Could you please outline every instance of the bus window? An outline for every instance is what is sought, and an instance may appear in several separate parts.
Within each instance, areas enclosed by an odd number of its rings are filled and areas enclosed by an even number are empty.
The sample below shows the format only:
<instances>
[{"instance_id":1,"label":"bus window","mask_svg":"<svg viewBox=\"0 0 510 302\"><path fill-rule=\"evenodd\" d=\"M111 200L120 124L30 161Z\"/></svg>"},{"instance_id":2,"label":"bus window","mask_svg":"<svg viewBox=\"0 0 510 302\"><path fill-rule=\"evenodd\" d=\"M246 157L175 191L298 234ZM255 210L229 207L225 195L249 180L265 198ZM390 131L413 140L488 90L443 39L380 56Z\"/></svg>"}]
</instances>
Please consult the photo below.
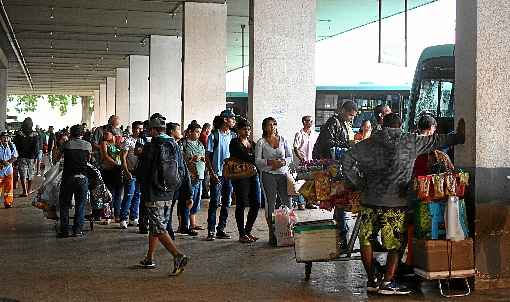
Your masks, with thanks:
<instances>
[{"instance_id":1,"label":"bus window","mask_svg":"<svg viewBox=\"0 0 510 302\"><path fill-rule=\"evenodd\" d=\"M441 97L439 111L440 109L440 117L444 117L453 118L454 116L454 106L453 83L448 81L442 81L441 84Z\"/></svg>"},{"instance_id":2,"label":"bus window","mask_svg":"<svg viewBox=\"0 0 510 302\"><path fill-rule=\"evenodd\" d=\"M421 81L419 96L416 102L416 108L415 123L416 125L422 114L426 112L436 116L439 100L438 96L440 89L440 81L438 80L425 79Z\"/></svg>"}]
</instances>

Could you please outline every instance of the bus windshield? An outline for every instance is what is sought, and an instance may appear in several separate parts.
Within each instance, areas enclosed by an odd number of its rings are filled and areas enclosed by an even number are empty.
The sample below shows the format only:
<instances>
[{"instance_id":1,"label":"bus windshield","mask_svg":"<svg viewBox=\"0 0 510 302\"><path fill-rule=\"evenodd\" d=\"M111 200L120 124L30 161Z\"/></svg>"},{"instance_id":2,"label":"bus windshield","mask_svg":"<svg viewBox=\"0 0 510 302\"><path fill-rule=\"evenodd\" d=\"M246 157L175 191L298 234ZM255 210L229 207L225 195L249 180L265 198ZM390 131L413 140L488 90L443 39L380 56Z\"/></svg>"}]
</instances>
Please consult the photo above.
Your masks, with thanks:
<instances>
[{"instance_id":1,"label":"bus windshield","mask_svg":"<svg viewBox=\"0 0 510 302\"><path fill-rule=\"evenodd\" d=\"M437 118L454 118L454 80L448 79L449 80L435 79L423 79L420 85L419 96L416 102L416 114L414 117L416 124L422 114L428 113Z\"/></svg>"}]
</instances>

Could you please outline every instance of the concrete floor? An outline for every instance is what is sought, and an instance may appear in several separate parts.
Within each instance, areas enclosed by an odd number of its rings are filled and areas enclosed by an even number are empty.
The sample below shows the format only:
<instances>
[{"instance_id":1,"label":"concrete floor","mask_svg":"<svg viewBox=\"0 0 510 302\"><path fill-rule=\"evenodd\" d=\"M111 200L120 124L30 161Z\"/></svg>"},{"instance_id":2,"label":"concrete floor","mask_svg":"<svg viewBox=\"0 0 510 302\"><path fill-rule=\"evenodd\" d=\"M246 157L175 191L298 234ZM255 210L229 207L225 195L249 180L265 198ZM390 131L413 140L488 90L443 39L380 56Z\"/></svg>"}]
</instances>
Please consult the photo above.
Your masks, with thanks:
<instances>
[{"instance_id":1,"label":"concrete floor","mask_svg":"<svg viewBox=\"0 0 510 302\"><path fill-rule=\"evenodd\" d=\"M185 272L177 278L166 277L172 265L172 259L161 246L157 253L158 270L142 270L134 267L143 257L147 247L146 236L137 234L135 229L121 230L117 224L98 226L85 238L55 239L54 223L44 219L40 210L33 208L28 200L17 198L13 209L0 209L0 301L225 301L431 301L440 300L435 284L428 283L423 286L423 291L408 297L383 297L375 295L367 296L364 286L366 281L363 268L360 261L323 263L314 264L311 280L307 282L303 281L304 265L295 263L293 248L270 248L267 242L267 232L261 211L257 221L255 234L261 238L257 243L244 245L237 242L233 209L231 208L228 229L233 235L233 240L204 241L205 230L197 237L181 236L177 238L177 245L191 257L191 261ZM509 301L510 289L487 292L479 291L461 301ZM313 219L332 215L330 213L318 210L298 212L301 219ZM199 222L205 225L206 209L202 209Z\"/></svg>"}]
</instances>

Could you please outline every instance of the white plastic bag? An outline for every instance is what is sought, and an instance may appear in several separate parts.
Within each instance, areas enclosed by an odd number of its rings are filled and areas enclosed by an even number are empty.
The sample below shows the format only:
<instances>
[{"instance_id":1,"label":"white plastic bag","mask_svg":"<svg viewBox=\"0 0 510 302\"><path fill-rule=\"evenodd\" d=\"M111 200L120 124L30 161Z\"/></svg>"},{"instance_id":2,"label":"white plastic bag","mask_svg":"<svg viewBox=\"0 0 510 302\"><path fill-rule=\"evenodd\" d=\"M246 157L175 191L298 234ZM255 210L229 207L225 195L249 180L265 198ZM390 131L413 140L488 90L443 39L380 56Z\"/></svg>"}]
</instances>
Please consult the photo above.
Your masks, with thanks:
<instances>
[{"instance_id":1,"label":"white plastic bag","mask_svg":"<svg viewBox=\"0 0 510 302\"><path fill-rule=\"evenodd\" d=\"M466 239L467 235L462 227L461 217L460 212L459 197L455 196L450 196L448 199L447 208L445 212L446 232L446 237L448 240L459 241Z\"/></svg>"},{"instance_id":2,"label":"white plastic bag","mask_svg":"<svg viewBox=\"0 0 510 302\"><path fill-rule=\"evenodd\" d=\"M284 246L290 246L294 245L293 227L297 220L297 218L294 209L290 209L285 206L275 210L275 234L277 242L277 246L281 247Z\"/></svg>"}]
</instances>

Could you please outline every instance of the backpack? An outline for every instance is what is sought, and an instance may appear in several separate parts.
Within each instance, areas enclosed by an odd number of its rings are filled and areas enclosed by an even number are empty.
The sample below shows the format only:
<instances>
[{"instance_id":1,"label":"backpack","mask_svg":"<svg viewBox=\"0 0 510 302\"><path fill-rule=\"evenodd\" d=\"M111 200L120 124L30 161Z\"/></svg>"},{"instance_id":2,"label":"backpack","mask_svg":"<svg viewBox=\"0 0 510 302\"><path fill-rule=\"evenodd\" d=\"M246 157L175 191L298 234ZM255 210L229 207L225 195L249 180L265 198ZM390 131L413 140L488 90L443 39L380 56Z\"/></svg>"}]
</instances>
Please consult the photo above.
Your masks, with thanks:
<instances>
[{"instance_id":1,"label":"backpack","mask_svg":"<svg viewBox=\"0 0 510 302\"><path fill-rule=\"evenodd\" d=\"M175 142L169 141L160 144L156 144L154 150L154 159L152 181L155 188L160 191L165 192L176 192L179 188L183 179L183 167L179 164L183 161L181 160L180 147Z\"/></svg>"}]
</instances>

